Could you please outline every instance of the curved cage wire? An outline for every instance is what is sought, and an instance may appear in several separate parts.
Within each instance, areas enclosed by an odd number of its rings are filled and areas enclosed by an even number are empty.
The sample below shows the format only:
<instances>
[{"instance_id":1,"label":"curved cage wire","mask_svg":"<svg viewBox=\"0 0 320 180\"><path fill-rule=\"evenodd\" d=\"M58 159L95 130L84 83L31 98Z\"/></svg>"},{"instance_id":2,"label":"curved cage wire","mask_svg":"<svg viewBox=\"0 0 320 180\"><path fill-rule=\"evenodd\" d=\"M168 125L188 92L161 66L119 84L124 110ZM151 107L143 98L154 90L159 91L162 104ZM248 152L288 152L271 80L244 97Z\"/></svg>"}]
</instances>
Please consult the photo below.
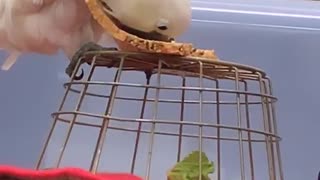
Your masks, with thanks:
<instances>
[{"instance_id":1,"label":"curved cage wire","mask_svg":"<svg viewBox=\"0 0 320 180\"><path fill-rule=\"evenodd\" d=\"M248 180L284 180L282 169L275 111L275 103L277 99L272 94L271 81L262 70L247 66L221 61L213 61L205 59L165 56L143 53L131 53L112 51L98 51L86 54L82 61L87 62L85 78L79 81L72 80L81 67L80 60L69 83L65 84L66 91L58 111L52 114L54 120L36 168L42 168L47 153L54 148L49 145L59 139L55 155L49 155L52 160L50 167L75 166L80 166L93 172L102 171L117 171L130 172L148 179L166 179L166 172L191 151L198 150L205 152L210 160L214 162L215 170L210 179L225 180L235 179ZM65 130L55 134L59 126L63 126ZM61 135L56 138L54 134ZM93 135L88 134L94 131Z\"/></svg>"}]
</instances>

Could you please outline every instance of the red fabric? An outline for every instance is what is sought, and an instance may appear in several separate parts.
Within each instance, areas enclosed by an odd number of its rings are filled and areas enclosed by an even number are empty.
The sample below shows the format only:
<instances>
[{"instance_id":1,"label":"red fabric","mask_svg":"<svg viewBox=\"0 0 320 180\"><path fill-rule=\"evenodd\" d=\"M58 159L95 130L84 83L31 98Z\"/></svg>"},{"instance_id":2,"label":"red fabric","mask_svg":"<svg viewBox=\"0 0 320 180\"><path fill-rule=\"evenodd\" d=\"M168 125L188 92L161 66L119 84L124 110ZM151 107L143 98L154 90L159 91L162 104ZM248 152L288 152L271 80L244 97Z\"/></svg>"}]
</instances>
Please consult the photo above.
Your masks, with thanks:
<instances>
[{"instance_id":1,"label":"red fabric","mask_svg":"<svg viewBox=\"0 0 320 180\"><path fill-rule=\"evenodd\" d=\"M19 180L142 180L142 178L136 176L131 174L125 173L101 173L93 174L87 171L77 168L66 168L56 169L40 170L36 170L26 169L10 166L1 166L0 164L0 180L8 180L12 179Z\"/></svg>"}]
</instances>

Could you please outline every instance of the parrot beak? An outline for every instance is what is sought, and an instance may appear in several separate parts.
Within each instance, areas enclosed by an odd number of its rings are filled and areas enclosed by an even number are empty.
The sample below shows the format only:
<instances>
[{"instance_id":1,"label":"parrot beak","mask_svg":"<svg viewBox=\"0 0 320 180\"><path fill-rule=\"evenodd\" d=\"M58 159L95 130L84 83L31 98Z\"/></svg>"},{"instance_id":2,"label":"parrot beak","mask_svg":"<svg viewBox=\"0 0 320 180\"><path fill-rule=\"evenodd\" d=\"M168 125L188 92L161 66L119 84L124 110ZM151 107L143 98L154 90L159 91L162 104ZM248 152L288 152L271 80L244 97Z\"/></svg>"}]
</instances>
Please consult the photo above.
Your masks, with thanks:
<instances>
[{"instance_id":1,"label":"parrot beak","mask_svg":"<svg viewBox=\"0 0 320 180\"><path fill-rule=\"evenodd\" d=\"M151 40L162 41L167 42L171 42L173 38L166 36L155 31L149 32L145 32L137 30L133 28L127 26L123 24L115 18L114 17L110 17L110 18L115 24L116 25L122 30L126 32L144 39Z\"/></svg>"},{"instance_id":2,"label":"parrot beak","mask_svg":"<svg viewBox=\"0 0 320 180\"><path fill-rule=\"evenodd\" d=\"M151 40L162 41L167 42L171 42L172 40L173 39L169 37L159 33L155 31L149 32L143 32L126 26L122 24L121 23L119 28L129 33L137 36L144 39Z\"/></svg>"}]
</instances>

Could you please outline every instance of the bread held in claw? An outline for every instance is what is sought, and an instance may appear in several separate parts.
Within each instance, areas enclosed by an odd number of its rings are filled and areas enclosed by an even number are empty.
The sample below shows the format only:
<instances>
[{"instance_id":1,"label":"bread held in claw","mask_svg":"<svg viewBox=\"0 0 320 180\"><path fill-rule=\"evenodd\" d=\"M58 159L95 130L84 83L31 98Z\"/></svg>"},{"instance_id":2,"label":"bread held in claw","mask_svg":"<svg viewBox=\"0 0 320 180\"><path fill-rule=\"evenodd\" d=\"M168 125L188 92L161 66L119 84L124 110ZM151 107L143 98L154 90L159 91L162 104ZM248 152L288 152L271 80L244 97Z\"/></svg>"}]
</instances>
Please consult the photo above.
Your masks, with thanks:
<instances>
[{"instance_id":1,"label":"bread held in claw","mask_svg":"<svg viewBox=\"0 0 320 180\"><path fill-rule=\"evenodd\" d=\"M139 52L158 53L172 55L187 56L207 58L214 60L218 59L216 55L213 50L206 50L194 48L191 43L179 43L171 41L165 37L151 38L153 37L148 38L141 36L135 35L126 31L126 27L122 26L121 23L106 14L104 10L105 7L101 0L85 0L88 7L91 13L95 19L104 29L108 33L112 36L118 45L121 50ZM157 40L151 40L155 38Z\"/></svg>"}]
</instances>

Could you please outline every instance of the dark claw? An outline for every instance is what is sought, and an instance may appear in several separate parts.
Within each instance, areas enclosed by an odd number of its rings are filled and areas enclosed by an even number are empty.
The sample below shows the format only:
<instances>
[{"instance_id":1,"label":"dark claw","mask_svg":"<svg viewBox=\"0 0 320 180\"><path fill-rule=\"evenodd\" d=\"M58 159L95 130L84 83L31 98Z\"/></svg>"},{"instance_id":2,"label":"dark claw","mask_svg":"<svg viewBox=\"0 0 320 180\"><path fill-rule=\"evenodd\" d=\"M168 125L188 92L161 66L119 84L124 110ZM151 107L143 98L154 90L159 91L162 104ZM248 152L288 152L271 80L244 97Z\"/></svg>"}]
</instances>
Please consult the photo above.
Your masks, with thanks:
<instances>
[{"instance_id":1,"label":"dark claw","mask_svg":"<svg viewBox=\"0 0 320 180\"><path fill-rule=\"evenodd\" d=\"M112 48L114 47L109 48L103 47L99 45L92 42L90 42L85 44L74 54L74 55L68 66L65 71L68 76L71 77L74 70L77 64L77 63L84 54L90 51L107 50L112 50L110 51L119 50L116 48ZM85 70L81 69L81 74L77 76L78 75L75 75L74 80L81 80L84 76L84 71ZM81 64L83 63L82 61Z\"/></svg>"},{"instance_id":2,"label":"dark claw","mask_svg":"<svg viewBox=\"0 0 320 180\"><path fill-rule=\"evenodd\" d=\"M79 76L77 75L74 76L74 80L78 80L77 81L82 79L84 76L84 71L85 70L81 69L81 74Z\"/></svg>"},{"instance_id":3,"label":"dark claw","mask_svg":"<svg viewBox=\"0 0 320 180\"><path fill-rule=\"evenodd\" d=\"M114 47L110 47L108 48L104 48L103 50L116 51L119 49Z\"/></svg>"},{"instance_id":4,"label":"dark claw","mask_svg":"<svg viewBox=\"0 0 320 180\"><path fill-rule=\"evenodd\" d=\"M173 38L169 38L169 42L172 42L176 40Z\"/></svg>"}]
</instances>

